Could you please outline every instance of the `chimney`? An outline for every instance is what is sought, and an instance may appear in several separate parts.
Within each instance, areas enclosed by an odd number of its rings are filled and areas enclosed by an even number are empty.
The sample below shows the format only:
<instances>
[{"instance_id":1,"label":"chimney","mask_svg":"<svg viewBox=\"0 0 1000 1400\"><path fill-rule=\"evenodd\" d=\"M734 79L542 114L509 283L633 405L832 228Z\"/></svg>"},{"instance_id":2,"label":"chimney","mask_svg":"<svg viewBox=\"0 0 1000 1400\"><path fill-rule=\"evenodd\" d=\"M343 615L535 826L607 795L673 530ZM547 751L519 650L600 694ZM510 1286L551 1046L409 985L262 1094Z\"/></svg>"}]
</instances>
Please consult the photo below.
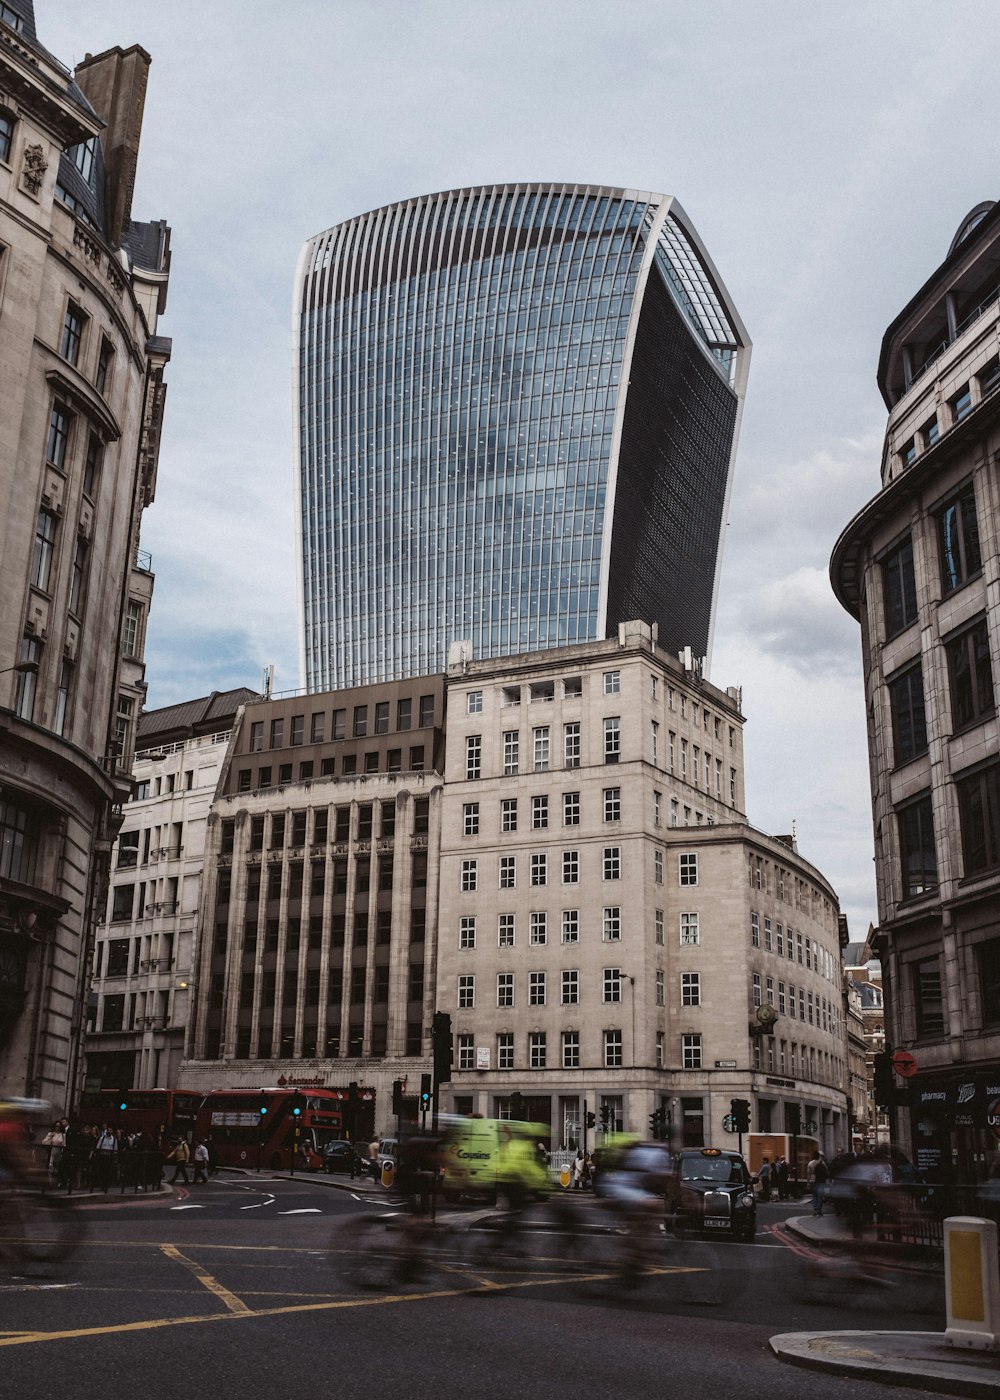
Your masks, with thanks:
<instances>
[{"instance_id":1,"label":"chimney","mask_svg":"<svg viewBox=\"0 0 1000 1400\"><path fill-rule=\"evenodd\" d=\"M75 80L106 126L101 136L107 179L108 238L114 247L119 247L131 219L131 208L150 60L150 55L137 44L126 50L116 47L92 57L88 55L75 71Z\"/></svg>"}]
</instances>

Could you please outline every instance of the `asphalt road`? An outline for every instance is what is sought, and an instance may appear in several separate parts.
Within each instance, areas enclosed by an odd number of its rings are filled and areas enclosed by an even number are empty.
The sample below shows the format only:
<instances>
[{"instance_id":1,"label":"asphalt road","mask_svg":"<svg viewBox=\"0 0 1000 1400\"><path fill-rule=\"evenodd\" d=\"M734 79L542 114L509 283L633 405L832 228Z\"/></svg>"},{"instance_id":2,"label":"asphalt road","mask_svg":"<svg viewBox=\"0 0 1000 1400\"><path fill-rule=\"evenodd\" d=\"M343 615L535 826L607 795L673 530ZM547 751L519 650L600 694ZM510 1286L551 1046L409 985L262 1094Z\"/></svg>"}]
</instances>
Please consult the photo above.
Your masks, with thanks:
<instances>
[{"instance_id":1,"label":"asphalt road","mask_svg":"<svg viewBox=\"0 0 1000 1400\"><path fill-rule=\"evenodd\" d=\"M885 1397L883 1387L793 1369L774 1359L766 1344L776 1332L838 1328L941 1330L944 1292L940 1278L890 1269L847 1274L833 1261L788 1246L779 1227L786 1208L763 1207L756 1244L657 1239L650 1272L637 1288L627 1287L613 1254L565 1259L559 1238L538 1233L510 1246L486 1232L443 1234L446 1247L429 1275L372 1288L359 1287L350 1244L360 1215L387 1206L381 1190L339 1190L319 1181L220 1176L170 1197L90 1200L81 1208L89 1226L87 1243L60 1277L17 1277L0 1271L0 1396L29 1400L71 1392L82 1400L125 1396L257 1400L330 1391L341 1397L479 1400L585 1395L589 1399L706 1392L742 1397Z\"/></svg>"}]
</instances>

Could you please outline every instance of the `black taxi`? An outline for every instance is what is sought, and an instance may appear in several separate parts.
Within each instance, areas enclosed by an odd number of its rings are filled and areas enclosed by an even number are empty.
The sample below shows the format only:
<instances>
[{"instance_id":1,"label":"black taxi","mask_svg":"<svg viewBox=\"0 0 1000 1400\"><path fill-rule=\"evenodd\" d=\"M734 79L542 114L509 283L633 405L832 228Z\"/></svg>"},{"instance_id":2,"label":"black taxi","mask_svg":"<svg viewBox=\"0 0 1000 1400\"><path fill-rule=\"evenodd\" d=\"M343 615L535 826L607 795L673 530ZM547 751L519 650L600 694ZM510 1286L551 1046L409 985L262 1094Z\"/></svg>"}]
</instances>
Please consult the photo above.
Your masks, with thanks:
<instances>
[{"instance_id":1,"label":"black taxi","mask_svg":"<svg viewBox=\"0 0 1000 1400\"><path fill-rule=\"evenodd\" d=\"M756 1229L756 1204L750 1175L743 1157L737 1152L709 1147L684 1149L677 1153L673 1169L667 1179L665 1194L667 1220L677 1232L697 1231L706 1235L718 1235L748 1242L754 1241Z\"/></svg>"}]
</instances>

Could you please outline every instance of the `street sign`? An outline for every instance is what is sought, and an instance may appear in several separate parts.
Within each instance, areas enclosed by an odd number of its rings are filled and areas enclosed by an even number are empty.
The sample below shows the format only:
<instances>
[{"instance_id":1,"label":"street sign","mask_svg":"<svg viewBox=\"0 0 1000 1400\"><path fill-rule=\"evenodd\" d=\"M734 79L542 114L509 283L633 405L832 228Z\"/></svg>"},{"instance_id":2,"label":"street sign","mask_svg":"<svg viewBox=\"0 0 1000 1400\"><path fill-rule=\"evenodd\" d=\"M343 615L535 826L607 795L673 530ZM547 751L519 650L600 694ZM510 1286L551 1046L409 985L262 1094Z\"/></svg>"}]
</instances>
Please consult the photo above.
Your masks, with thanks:
<instances>
[{"instance_id":1,"label":"street sign","mask_svg":"<svg viewBox=\"0 0 1000 1400\"><path fill-rule=\"evenodd\" d=\"M892 1056L892 1067L896 1074L905 1079L913 1077L917 1072L918 1067L916 1059L908 1050L898 1050Z\"/></svg>"}]
</instances>

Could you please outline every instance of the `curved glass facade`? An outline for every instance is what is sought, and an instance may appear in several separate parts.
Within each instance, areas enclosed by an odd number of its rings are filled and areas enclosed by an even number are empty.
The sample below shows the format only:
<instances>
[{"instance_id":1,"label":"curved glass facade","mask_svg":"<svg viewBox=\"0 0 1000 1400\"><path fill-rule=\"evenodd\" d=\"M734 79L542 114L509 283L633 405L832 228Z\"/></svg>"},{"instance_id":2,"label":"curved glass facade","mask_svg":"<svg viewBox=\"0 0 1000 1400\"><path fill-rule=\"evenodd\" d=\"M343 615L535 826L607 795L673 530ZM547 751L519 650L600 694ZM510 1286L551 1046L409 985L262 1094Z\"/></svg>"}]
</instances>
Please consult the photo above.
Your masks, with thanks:
<instances>
[{"instance_id":1,"label":"curved glass facade","mask_svg":"<svg viewBox=\"0 0 1000 1400\"><path fill-rule=\"evenodd\" d=\"M602 637L629 617L659 622L662 645L708 652L724 512L749 349L741 324L682 210L663 196L604 188L531 185L465 189L393 205L337 226L305 245L296 286L296 342L300 596L304 683L312 689L343 687L444 670L451 642L470 638L475 656L511 654Z\"/></svg>"}]
</instances>

